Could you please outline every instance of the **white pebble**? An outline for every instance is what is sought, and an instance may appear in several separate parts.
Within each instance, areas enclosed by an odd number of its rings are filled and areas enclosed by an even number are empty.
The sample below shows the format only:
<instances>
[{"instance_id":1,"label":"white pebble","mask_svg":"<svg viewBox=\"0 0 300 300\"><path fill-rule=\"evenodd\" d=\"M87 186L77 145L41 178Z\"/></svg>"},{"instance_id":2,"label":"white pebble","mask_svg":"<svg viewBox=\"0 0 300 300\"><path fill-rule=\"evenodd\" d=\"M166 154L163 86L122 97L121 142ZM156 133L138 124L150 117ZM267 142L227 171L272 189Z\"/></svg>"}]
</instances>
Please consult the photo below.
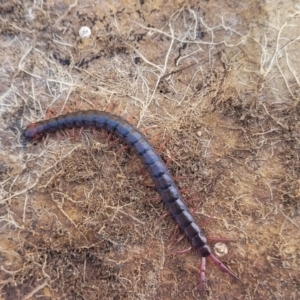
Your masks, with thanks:
<instances>
[{"instance_id":1,"label":"white pebble","mask_svg":"<svg viewBox=\"0 0 300 300\"><path fill-rule=\"evenodd\" d=\"M79 36L83 39L88 39L91 35L91 30L90 28L86 26L82 26L79 31Z\"/></svg>"},{"instance_id":2,"label":"white pebble","mask_svg":"<svg viewBox=\"0 0 300 300\"><path fill-rule=\"evenodd\" d=\"M228 248L226 244L218 242L218 243L215 244L214 249L216 255L220 257L221 257L228 254Z\"/></svg>"}]
</instances>

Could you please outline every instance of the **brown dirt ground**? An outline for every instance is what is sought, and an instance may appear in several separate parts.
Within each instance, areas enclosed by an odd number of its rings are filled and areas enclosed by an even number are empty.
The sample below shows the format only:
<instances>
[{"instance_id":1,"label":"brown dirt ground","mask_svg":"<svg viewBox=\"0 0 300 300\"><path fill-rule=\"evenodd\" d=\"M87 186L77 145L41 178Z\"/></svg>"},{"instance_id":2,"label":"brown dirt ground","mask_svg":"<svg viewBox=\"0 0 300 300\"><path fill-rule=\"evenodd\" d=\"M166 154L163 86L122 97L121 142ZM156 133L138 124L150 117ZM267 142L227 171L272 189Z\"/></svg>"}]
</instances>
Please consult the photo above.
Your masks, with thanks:
<instances>
[{"instance_id":1,"label":"brown dirt ground","mask_svg":"<svg viewBox=\"0 0 300 300\"><path fill-rule=\"evenodd\" d=\"M295 1L169 1L10 1L0 1L0 115L0 299L199 299L199 257L194 250L179 256L171 250L188 248L189 244L186 239L174 245L179 235L175 229L175 224L147 178L140 163L129 150L119 153L120 143L109 146L105 135L86 130L75 139L62 132L25 149L21 142L21 130L29 123L68 111L83 109L109 109L131 121L153 139L156 148L165 143L162 155L165 160L173 158L170 168L184 194L191 208L201 207L194 213L200 223L209 220L205 227L206 235L235 239L227 244L229 251L222 259L243 281L235 281L208 260L206 299L300 299L300 229L300 181L299 136L300 114L299 94L300 88L300 5ZM84 24L92 29L91 38L82 41L77 33Z\"/></svg>"}]
</instances>

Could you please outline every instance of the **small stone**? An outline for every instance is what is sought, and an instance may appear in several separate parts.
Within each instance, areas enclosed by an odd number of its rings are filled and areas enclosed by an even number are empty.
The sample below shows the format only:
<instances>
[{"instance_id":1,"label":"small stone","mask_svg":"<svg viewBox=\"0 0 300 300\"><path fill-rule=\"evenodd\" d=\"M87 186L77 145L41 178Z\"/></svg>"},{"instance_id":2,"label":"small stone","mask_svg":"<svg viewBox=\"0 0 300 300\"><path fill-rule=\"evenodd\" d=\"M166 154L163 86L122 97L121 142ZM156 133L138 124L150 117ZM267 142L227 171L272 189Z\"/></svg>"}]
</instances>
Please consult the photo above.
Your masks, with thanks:
<instances>
[{"instance_id":1,"label":"small stone","mask_svg":"<svg viewBox=\"0 0 300 300\"><path fill-rule=\"evenodd\" d=\"M91 35L91 30L90 28L86 26L82 26L79 31L79 36L83 39L88 39Z\"/></svg>"},{"instance_id":2,"label":"small stone","mask_svg":"<svg viewBox=\"0 0 300 300\"><path fill-rule=\"evenodd\" d=\"M218 242L220 243L216 243L214 247L215 254L219 257L222 257L226 255L227 253L228 255L228 248L226 244L222 243Z\"/></svg>"}]
</instances>

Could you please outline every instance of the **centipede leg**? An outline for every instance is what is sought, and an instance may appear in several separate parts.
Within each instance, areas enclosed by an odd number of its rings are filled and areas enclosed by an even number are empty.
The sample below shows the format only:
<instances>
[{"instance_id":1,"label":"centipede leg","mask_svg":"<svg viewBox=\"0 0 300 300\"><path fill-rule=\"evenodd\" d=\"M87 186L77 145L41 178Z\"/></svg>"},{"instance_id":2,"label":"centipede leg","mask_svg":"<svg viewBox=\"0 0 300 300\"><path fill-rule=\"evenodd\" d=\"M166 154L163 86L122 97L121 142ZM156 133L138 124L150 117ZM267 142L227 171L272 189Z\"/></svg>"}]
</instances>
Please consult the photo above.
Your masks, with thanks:
<instances>
[{"instance_id":1,"label":"centipede leg","mask_svg":"<svg viewBox=\"0 0 300 300\"><path fill-rule=\"evenodd\" d=\"M179 254L183 254L188 252L193 248L191 246L185 249L179 250L173 250L172 253Z\"/></svg>"},{"instance_id":2,"label":"centipede leg","mask_svg":"<svg viewBox=\"0 0 300 300\"><path fill-rule=\"evenodd\" d=\"M48 108L46 111L45 115L47 119L52 118L55 116L57 116L59 114L58 110L57 110L54 108Z\"/></svg>"},{"instance_id":3,"label":"centipede leg","mask_svg":"<svg viewBox=\"0 0 300 300\"><path fill-rule=\"evenodd\" d=\"M69 138L73 140L76 140L75 129L76 128L71 128L73 129L68 129L70 130L66 131Z\"/></svg>"},{"instance_id":4,"label":"centipede leg","mask_svg":"<svg viewBox=\"0 0 300 300\"><path fill-rule=\"evenodd\" d=\"M81 138L82 137L82 133L84 129L84 127L81 127L79 131L79 137Z\"/></svg>"},{"instance_id":5,"label":"centipede leg","mask_svg":"<svg viewBox=\"0 0 300 300\"><path fill-rule=\"evenodd\" d=\"M57 131L56 130L55 135L57 139L58 141L59 139L59 141L63 139L63 133L59 131ZM46 135L45 141L47 142L49 140L49 136L48 138L49 135Z\"/></svg>"},{"instance_id":6,"label":"centipede leg","mask_svg":"<svg viewBox=\"0 0 300 300\"><path fill-rule=\"evenodd\" d=\"M234 242L237 240L235 239L229 238L215 237L211 236L207 236L207 240L211 241L212 242L220 242L225 243Z\"/></svg>"},{"instance_id":7,"label":"centipede leg","mask_svg":"<svg viewBox=\"0 0 300 300\"><path fill-rule=\"evenodd\" d=\"M121 142L119 141L122 139L118 138L114 140L109 143L110 148L111 147L113 147L117 144Z\"/></svg>"},{"instance_id":8,"label":"centipede leg","mask_svg":"<svg viewBox=\"0 0 300 300\"><path fill-rule=\"evenodd\" d=\"M233 273L228 267L215 256L213 254L209 254L211 255L209 256L214 263L223 271L227 273L234 278L240 281L243 281Z\"/></svg>"},{"instance_id":9,"label":"centipede leg","mask_svg":"<svg viewBox=\"0 0 300 300\"><path fill-rule=\"evenodd\" d=\"M113 101L111 101L108 105L105 110L106 111L113 113L114 112L116 107L118 107L117 103L116 103Z\"/></svg>"},{"instance_id":10,"label":"centipede leg","mask_svg":"<svg viewBox=\"0 0 300 300\"><path fill-rule=\"evenodd\" d=\"M103 138L104 136L104 132L106 131L96 129L93 125L91 128L92 132L92 133L94 136Z\"/></svg>"},{"instance_id":11,"label":"centipede leg","mask_svg":"<svg viewBox=\"0 0 300 300\"><path fill-rule=\"evenodd\" d=\"M122 147L116 152L116 156L118 156L124 151L128 149L129 149L131 148L127 145Z\"/></svg>"}]
</instances>

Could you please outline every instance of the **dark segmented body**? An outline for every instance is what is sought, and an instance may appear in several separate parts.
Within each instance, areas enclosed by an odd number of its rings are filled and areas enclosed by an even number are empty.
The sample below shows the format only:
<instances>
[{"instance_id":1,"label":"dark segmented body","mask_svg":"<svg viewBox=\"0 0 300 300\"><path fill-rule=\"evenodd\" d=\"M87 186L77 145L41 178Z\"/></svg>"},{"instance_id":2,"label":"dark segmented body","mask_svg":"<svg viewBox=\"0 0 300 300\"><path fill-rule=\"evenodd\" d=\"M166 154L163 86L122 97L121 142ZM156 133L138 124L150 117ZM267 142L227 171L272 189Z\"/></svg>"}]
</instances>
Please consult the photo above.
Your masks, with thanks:
<instances>
[{"instance_id":1,"label":"dark segmented body","mask_svg":"<svg viewBox=\"0 0 300 300\"><path fill-rule=\"evenodd\" d=\"M140 158L145 166L148 170L164 202L169 209L173 217L187 237L188 237L194 247L198 250L202 257L206 257L212 254L203 231L197 223L182 197L172 176L169 172L164 162L145 136L136 128L121 117L104 111L90 110L88 111L79 111L74 113L70 113L46 120L31 124L25 129L24 135L27 140L37 140L49 133L53 133L56 131L65 129L87 127L93 127L99 129L103 128L119 137L129 146L133 148L135 152Z\"/></svg>"},{"instance_id":2,"label":"dark segmented body","mask_svg":"<svg viewBox=\"0 0 300 300\"><path fill-rule=\"evenodd\" d=\"M205 279L206 257L210 257L213 262L223 271L227 273L234 278L240 280L234 273L215 256L212 254L203 231L197 223L184 201L175 183L164 162L145 136L135 127L119 116L107 112L94 110L80 111L59 116L48 120L42 121L28 125L24 132L24 136L26 140L37 140L49 133L53 133L59 130L75 128L83 128L91 127L99 129L105 129L119 137L129 146L133 148L135 152L141 159L143 163L148 170L163 200L169 209L173 217L192 244L198 251L202 257L201 260L201 271L200 280L202 297L205 290Z\"/></svg>"}]
</instances>

